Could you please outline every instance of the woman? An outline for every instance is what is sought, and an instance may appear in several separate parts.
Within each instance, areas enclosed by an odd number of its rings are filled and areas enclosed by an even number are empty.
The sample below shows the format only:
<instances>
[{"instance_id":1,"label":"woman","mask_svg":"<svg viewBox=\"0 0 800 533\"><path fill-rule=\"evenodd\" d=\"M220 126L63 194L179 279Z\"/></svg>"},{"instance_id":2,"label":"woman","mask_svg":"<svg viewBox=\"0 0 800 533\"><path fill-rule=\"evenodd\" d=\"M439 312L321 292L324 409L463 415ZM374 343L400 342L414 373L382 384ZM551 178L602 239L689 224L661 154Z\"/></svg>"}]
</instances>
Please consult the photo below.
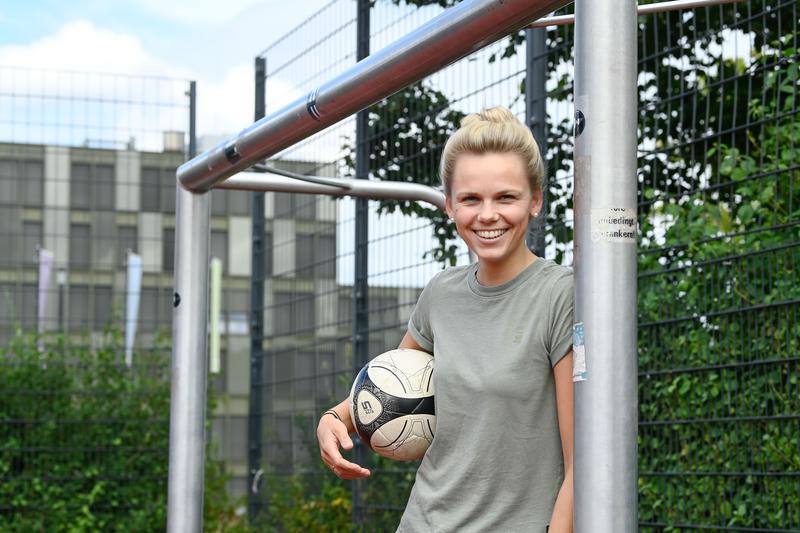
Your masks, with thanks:
<instances>
[{"instance_id":1,"label":"woman","mask_svg":"<svg viewBox=\"0 0 800 533\"><path fill-rule=\"evenodd\" d=\"M473 265L446 269L435 276L421 294L400 347L427 351L435 356L437 434L421 463L398 532L543 532L572 532L573 493L572 476L573 424L572 365L573 280L570 270L536 256L526 247L525 236L530 218L536 216L541 206L543 166L537 145L528 129L507 109L498 107L467 116L444 148L440 168L448 213L462 239L479 260ZM348 432L354 431L346 400L321 417L317 432L323 462L341 479L367 477L371 472L343 458L338 447L353 448Z\"/></svg>"}]
</instances>

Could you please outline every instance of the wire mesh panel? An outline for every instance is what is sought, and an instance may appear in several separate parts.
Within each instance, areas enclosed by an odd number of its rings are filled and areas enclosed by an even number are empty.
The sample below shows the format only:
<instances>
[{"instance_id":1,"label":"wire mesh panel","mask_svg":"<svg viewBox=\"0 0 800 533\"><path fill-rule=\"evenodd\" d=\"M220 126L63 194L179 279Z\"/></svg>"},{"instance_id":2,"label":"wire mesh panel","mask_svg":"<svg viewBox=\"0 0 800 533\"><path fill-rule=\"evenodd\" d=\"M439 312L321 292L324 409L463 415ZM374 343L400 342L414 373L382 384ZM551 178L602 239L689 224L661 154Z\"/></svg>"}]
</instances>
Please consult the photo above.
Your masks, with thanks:
<instances>
[{"instance_id":1,"label":"wire mesh panel","mask_svg":"<svg viewBox=\"0 0 800 533\"><path fill-rule=\"evenodd\" d=\"M642 238L639 263L640 465L640 519L643 530L708 529L734 531L800 531L800 404L798 400L798 296L797 157L797 2L751 2L640 18L639 66L640 98L640 219Z\"/></svg>"},{"instance_id":2,"label":"wire mesh panel","mask_svg":"<svg viewBox=\"0 0 800 533\"><path fill-rule=\"evenodd\" d=\"M257 446L259 471L254 478L261 487L257 498L251 499L251 514L271 528L304 529L302 513L321 514L331 530L350 523L350 494L343 484L336 484L321 471L315 433L319 414L346 396L353 370L351 308L352 252L343 250L342 239L352 239L354 221L352 201L285 193L266 193L264 235L266 255L264 276L263 349L262 374L252 381L262 402L251 407L250 417L257 416L260 435L251 445ZM272 106L279 107L294 100L355 62L356 38L356 2L333 0L300 26L289 31L260 54L266 61L266 93ZM348 119L280 153L270 164L296 173L332 177L342 176L341 148L355 139L354 119ZM304 509L302 494L315 495L329 503ZM337 510L342 518L336 523ZM267 108L267 115L277 109Z\"/></svg>"},{"instance_id":3,"label":"wire mesh panel","mask_svg":"<svg viewBox=\"0 0 800 533\"><path fill-rule=\"evenodd\" d=\"M169 368L176 167L186 159L189 137L190 81L173 79L0 67L0 270L0 521L2 531L57 531L67 524L84 530L114 530L120 520L133 530L157 530L163 527L168 447Z\"/></svg>"}]
</instances>

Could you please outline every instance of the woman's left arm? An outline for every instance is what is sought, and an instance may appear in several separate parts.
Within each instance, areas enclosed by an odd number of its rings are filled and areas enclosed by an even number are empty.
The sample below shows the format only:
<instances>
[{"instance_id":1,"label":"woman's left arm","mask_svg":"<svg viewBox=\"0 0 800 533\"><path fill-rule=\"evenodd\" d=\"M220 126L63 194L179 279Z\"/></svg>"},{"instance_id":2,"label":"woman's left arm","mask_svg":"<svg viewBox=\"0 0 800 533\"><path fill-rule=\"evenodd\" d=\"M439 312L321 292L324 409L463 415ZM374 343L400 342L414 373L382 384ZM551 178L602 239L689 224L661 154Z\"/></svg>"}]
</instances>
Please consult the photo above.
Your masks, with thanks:
<instances>
[{"instance_id":1,"label":"woman's left arm","mask_svg":"<svg viewBox=\"0 0 800 533\"><path fill-rule=\"evenodd\" d=\"M572 377L573 367L573 357L572 350L558 362L553 369L555 382L558 423L563 452L564 468L564 480L557 497L550 521L549 533L571 533L573 529L573 385Z\"/></svg>"}]
</instances>

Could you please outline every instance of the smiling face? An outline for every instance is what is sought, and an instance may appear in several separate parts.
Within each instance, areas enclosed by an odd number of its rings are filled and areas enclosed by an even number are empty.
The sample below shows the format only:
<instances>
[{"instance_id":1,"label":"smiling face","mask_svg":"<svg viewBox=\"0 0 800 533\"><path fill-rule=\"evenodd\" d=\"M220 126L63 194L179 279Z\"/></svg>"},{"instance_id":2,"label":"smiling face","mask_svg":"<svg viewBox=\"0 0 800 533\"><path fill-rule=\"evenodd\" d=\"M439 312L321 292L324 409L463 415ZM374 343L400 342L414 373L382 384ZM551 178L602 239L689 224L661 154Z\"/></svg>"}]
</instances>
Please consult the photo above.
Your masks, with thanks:
<instances>
[{"instance_id":1,"label":"smiling face","mask_svg":"<svg viewBox=\"0 0 800 533\"><path fill-rule=\"evenodd\" d=\"M488 268L498 273L506 272L514 275L523 269L534 256L527 248L525 240L529 219L538 212L541 202L541 193L532 191L522 158L514 153L490 153L483 154L460 154L456 161L451 184L451 194L446 199L447 213L454 221L460 235L467 245L479 258L481 269Z\"/></svg>"}]
</instances>

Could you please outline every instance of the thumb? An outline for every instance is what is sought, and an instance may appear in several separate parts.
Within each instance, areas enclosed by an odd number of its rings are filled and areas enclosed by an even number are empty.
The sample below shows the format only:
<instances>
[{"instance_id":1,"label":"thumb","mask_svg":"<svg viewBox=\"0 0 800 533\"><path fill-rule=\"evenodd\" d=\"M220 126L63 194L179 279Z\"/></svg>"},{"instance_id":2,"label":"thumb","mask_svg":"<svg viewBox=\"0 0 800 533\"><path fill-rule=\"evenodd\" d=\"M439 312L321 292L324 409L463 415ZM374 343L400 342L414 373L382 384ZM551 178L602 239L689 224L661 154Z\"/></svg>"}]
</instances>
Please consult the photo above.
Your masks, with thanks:
<instances>
[{"instance_id":1,"label":"thumb","mask_svg":"<svg viewBox=\"0 0 800 533\"><path fill-rule=\"evenodd\" d=\"M337 424L335 431L335 434L340 444L345 450L349 450L353 447L353 443L350 437L344 424Z\"/></svg>"}]
</instances>

